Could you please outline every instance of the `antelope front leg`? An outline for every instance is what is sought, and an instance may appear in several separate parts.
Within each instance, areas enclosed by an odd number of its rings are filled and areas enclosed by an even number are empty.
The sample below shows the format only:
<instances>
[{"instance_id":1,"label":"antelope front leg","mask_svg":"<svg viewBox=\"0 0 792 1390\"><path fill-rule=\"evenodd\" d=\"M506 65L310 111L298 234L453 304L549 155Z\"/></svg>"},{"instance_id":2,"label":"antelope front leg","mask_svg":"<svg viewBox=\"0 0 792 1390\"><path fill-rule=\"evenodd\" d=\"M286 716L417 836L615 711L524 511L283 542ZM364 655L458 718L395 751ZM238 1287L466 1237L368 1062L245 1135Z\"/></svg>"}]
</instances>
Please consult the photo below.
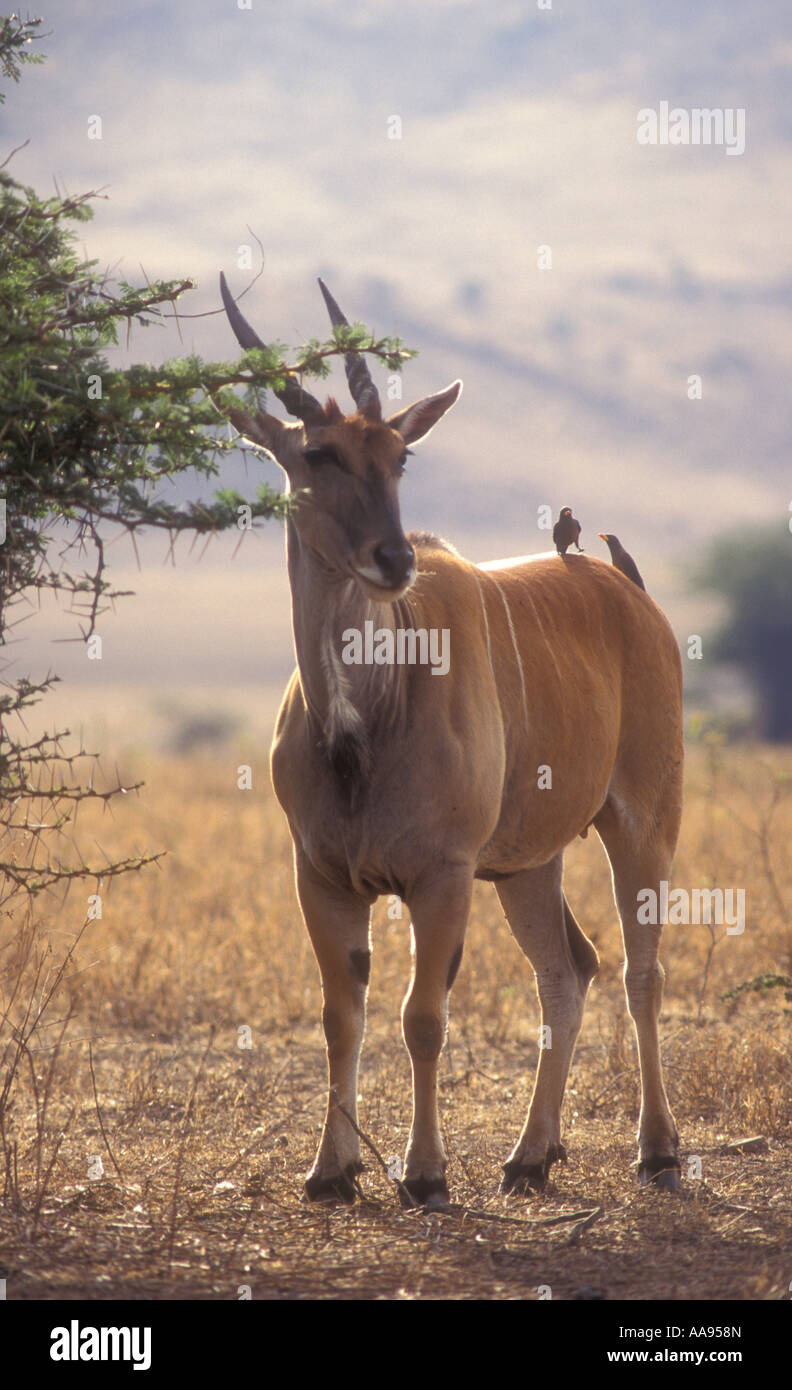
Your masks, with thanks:
<instances>
[{"instance_id":1,"label":"antelope front leg","mask_svg":"<svg viewBox=\"0 0 792 1390\"><path fill-rule=\"evenodd\" d=\"M357 1123L358 1064L365 1028L365 1006L370 964L369 918L371 906L356 894L337 889L317 878L298 852L296 859L297 892L320 969L324 1001L322 1019L327 1047L329 1093L326 1119L315 1161L305 1181L305 1192L311 1200L340 1200L351 1203L355 1196L355 1178L362 1168L359 1138L340 1108L339 1103Z\"/></svg>"},{"instance_id":2,"label":"antelope front leg","mask_svg":"<svg viewBox=\"0 0 792 1390\"><path fill-rule=\"evenodd\" d=\"M423 1205L432 1195L448 1196L445 1174L447 1160L440 1134L437 1101L437 1077L438 1061L445 1038L449 994L461 961L472 891L472 873L455 872L433 878L432 884L412 892L408 903L411 912L414 956L412 980L402 1007L402 1022L405 1041L411 1057L413 1084L413 1116L405 1163L404 1185L412 1197Z\"/></svg>"}]
</instances>

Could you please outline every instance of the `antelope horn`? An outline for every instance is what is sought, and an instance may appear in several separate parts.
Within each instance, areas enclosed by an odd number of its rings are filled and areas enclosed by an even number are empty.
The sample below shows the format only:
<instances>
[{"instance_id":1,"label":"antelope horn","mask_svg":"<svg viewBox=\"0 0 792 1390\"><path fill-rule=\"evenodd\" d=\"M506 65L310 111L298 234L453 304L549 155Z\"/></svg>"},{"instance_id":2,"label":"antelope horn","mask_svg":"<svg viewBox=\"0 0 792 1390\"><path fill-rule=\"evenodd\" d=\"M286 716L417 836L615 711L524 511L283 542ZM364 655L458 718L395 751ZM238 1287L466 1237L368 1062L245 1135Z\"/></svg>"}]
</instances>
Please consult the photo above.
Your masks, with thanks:
<instances>
[{"instance_id":1,"label":"antelope horn","mask_svg":"<svg viewBox=\"0 0 792 1390\"><path fill-rule=\"evenodd\" d=\"M318 416L323 416L322 407L316 399L301 387L297 378L293 373L289 373L282 390L275 390L276 395L290 414L308 424L316 420ZM220 272L220 288L224 306L232 329L242 349L258 348L265 349L266 346L242 314L228 287L224 274Z\"/></svg>"},{"instance_id":2,"label":"antelope horn","mask_svg":"<svg viewBox=\"0 0 792 1390\"><path fill-rule=\"evenodd\" d=\"M345 368L351 394L360 412L375 420L381 419L381 407L378 392L363 357L356 353L346 353L345 358ZM320 277L318 283L334 327L349 325L347 319Z\"/></svg>"}]
</instances>

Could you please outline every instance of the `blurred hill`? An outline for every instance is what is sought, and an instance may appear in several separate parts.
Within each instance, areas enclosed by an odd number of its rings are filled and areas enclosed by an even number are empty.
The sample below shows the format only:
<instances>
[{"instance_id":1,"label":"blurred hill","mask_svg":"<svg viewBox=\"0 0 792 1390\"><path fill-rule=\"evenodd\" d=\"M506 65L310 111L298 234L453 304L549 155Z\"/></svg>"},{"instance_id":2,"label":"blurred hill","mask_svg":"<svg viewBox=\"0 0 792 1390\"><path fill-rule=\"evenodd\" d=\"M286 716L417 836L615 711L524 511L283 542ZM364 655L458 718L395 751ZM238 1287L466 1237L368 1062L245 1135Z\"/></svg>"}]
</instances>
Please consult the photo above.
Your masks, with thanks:
<instances>
[{"instance_id":1,"label":"blurred hill","mask_svg":"<svg viewBox=\"0 0 792 1390\"><path fill-rule=\"evenodd\" d=\"M461 375L466 389L457 407L412 458L402 492L405 524L432 526L476 559L546 548L536 508L574 504L586 547L599 554L598 530L618 533L683 639L709 621L709 600L685 595L690 560L719 531L789 514L787 387L792 359L792 281L789 259L792 20L786 6L763 0L749 7L622 0L542 11L518 0L483 9L468 0L404 0L397 15L381 0L334 8L315 0L243 11L201 0L140 8L98 10L86 0L60 0L48 20L47 65L31 73L3 108L3 145L30 144L14 156L13 174L45 191L54 176L71 191L105 187L109 198L83 233L86 252L125 276L193 274L199 283L178 325L134 333L119 355L157 360L195 350L214 358L234 351L223 317L189 318L218 308L217 271L224 266L237 292L251 276L237 267L238 246L263 241L267 267L243 305L262 336L298 343L326 328L315 276L325 277L347 313L421 350L404 372L405 399L425 394ZM278 682L292 662L281 539L274 527L231 558L237 538L212 544L200 564L184 556L168 568L160 538L143 547L140 576L123 542L116 551L115 581L140 591L109 620L102 679L112 684ZM639 146L636 113L663 100L673 105L746 108L747 150L731 158L722 147ZM86 659L79 649L50 644L76 631L63 614L31 622L22 665L51 664L82 684ZM176 495L205 496L210 487L184 479ZM101 114L102 140L86 138L86 122ZM241 465L228 467L222 482L245 486ZM702 399L688 400L688 376L702 377ZM538 269L538 247L552 249L552 269ZM401 119L401 140L387 138L392 115ZM348 399L337 377L327 388Z\"/></svg>"}]
</instances>

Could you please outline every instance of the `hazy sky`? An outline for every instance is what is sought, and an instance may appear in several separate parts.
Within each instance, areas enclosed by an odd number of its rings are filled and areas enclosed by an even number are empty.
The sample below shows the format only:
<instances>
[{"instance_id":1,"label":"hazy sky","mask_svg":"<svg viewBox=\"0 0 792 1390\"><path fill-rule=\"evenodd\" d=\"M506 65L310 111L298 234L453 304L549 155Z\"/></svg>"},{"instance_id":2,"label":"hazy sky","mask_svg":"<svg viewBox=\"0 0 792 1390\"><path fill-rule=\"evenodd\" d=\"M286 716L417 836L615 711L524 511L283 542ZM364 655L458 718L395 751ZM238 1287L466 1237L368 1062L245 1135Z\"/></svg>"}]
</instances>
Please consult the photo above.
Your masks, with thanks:
<instances>
[{"instance_id":1,"label":"hazy sky","mask_svg":"<svg viewBox=\"0 0 792 1390\"><path fill-rule=\"evenodd\" d=\"M237 262L251 227L265 245L265 272L244 304L262 335L296 343L326 331L315 276L326 276L348 315L404 337L421 355L404 373L409 399L464 377L465 395L413 462L402 492L405 520L441 530L473 558L547 548L547 534L536 531L537 506L573 504L591 552L600 554L599 529L619 533L678 626L688 621L677 563L717 531L757 520L785 522L792 493L788 449L792 282L789 259L792 29L788 4L627 0L482 5L466 0L363 0L353 3L192 0L100 6L85 0L56 0L44 9L46 66L28 70L0 112L5 149L29 137L11 172L39 190L105 188L93 222L80 232L87 253L128 277L193 275L198 288L182 302L185 314L217 307L217 271L222 265L237 290L250 278ZM118 549L118 585L139 590L107 628L111 655L90 679L163 682L217 677L250 682L289 663L288 616L280 537L272 530L230 559L235 541L215 543L200 565L185 557L175 572L163 569L161 541L144 546L144 573L132 575L128 550ZM745 121L745 152L729 154L725 145L639 144L637 112L663 104L689 112L701 107ZM220 317L184 322L182 343L173 329L135 334L130 356L155 360L195 348L209 358L234 354L230 332ZM77 649L53 648L59 667L78 680L86 667ZM701 376L701 400L688 399L688 378ZM52 629L71 635L65 616Z\"/></svg>"}]
</instances>

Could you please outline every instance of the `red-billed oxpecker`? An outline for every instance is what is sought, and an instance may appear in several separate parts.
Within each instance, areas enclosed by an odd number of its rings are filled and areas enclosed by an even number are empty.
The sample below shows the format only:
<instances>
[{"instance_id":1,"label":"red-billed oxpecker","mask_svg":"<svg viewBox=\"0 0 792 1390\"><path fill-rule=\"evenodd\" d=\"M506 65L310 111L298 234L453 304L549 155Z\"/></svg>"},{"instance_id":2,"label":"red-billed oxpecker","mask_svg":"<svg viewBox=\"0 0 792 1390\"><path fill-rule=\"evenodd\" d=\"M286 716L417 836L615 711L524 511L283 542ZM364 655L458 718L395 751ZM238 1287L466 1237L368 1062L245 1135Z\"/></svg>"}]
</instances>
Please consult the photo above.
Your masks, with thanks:
<instances>
[{"instance_id":1,"label":"red-billed oxpecker","mask_svg":"<svg viewBox=\"0 0 792 1390\"><path fill-rule=\"evenodd\" d=\"M579 544L579 539L581 532L581 524L573 517L571 508L565 506L560 512L558 520L553 529L553 540L558 554L565 555L568 547L574 543L580 553L583 549Z\"/></svg>"},{"instance_id":2,"label":"red-billed oxpecker","mask_svg":"<svg viewBox=\"0 0 792 1390\"><path fill-rule=\"evenodd\" d=\"M645 590L645 585L632 556L626 551L617 537L609 533L598 533L600 538L606 542L609 548L613 565L617 569L640 588Z\"/></svg>"}]
</instances>

